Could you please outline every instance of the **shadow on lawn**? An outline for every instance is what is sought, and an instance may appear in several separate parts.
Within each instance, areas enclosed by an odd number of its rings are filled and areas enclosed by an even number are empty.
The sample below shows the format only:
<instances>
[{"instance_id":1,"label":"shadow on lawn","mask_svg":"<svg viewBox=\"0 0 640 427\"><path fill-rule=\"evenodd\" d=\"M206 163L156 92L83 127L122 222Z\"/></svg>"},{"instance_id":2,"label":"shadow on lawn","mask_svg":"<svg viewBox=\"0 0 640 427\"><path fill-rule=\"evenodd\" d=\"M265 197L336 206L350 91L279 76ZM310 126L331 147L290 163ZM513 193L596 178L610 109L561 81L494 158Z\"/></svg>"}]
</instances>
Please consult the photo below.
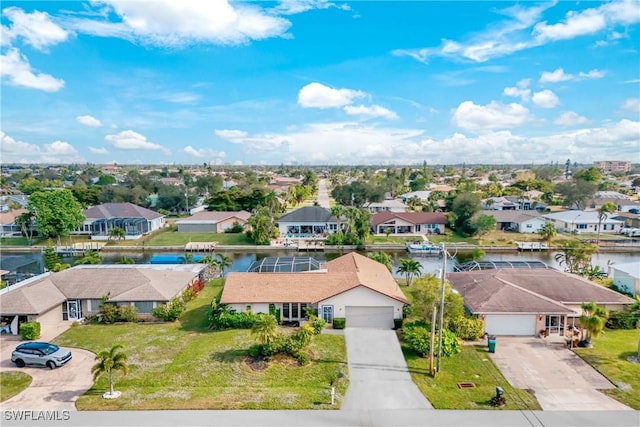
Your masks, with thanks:
<instances>
[{"instance_id":1,"label":"shadow on lawn","mask_svg":"<svg viewBox=\"0 0 640 427\"><path fill-rule=\"evenodd\" d=\"M219 352L211 353L210 355L210 359L218 362L227 363L235 363L248 355L248 351L245 349L230 349L228 350Z\"/></svg>"}]
</instances>

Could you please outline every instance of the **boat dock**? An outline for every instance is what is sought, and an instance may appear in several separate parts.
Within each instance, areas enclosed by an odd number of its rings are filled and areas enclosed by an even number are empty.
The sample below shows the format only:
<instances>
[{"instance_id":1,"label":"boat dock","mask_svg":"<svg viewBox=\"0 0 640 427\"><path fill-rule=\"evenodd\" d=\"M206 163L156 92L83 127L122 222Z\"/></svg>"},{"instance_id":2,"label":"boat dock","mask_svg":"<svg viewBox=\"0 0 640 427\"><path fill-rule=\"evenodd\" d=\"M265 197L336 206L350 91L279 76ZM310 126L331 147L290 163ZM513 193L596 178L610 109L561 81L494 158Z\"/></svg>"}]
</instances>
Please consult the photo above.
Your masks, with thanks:
<instances>
[{"instance_id":1,"label":"boat dock","mask_svg":"<svg viewBox=\"0 0 640 427\"><path fill-rule=\"evenodd\" d=\"M548 250L549 248L548 244L543 242L519 242L515 241L516 245L518 251L537 251Z\"/></svg>"}]
</instances>

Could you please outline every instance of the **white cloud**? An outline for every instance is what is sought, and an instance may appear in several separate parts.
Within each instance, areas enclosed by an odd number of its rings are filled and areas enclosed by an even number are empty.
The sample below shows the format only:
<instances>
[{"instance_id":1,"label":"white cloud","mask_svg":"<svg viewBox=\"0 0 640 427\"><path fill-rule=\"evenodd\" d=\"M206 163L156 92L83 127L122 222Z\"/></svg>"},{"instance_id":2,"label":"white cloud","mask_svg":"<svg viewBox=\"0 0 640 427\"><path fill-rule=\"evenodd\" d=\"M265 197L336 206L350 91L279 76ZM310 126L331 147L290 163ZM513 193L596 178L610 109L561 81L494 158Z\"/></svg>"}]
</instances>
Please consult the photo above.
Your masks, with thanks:
<instances>
[{"instance_id":1,"label":"white cloud","mask_svg":"<svg viewBox=\"0 0 640 427\"><path fill-rule=\"evenodd\" d=\"M456 125L461 128L473 131L480 131L494 129L502 129L520 126L532 120L532 118L527 108L517 103L503 104L493 101L486 105L477 105L470 101L465 101L460 104L453 113L452 121Z\"/></svg>"},{"instance_id":2,"label":"white cloud","mask_svg":"<svg viewBox=\"0 0 640 427\"><path fill-rule=\"evenodd\" d=\"M277 6L273 8L274 12L285 15L289 15L301 13L315 9L321 9L336 8L347 11L352 9L346 4L338 4L325 0L281 0Z\"/></svg>"},{"instance_id":3,"label":"white cloud","mask_svg":"<svg viewBox=\"0 0 640 427\"><path fill-rule=\"evenodd\" d=\"M512 97L520 97L522 101L527 101L530 99L531 91L528 87L530 83L530 79L522 79L517 83L516 87L510 87L504 88L503 93L504 95Z\"/></svg>"},{"instance_id":4,"label":"white cloud","mask_svg":"<svg viewBox=\"0 0 640 427\"><path fill-rule=\"evenodd\" d=\"M192 44L201 43L228 45L244 44L254 40L258 40L285 35L292 23L283 18L266 13L256 5L231 3L226 0L211 1L191 0L182 0L178 2L170 0L155 0L150 8L150 2L142 1L118 1L106 0L95 3L106 6L108 10L120 18L119 23L93 18L66 17L65 21L67 25L77 31L99 36L124 38L150 45L173 47L181 47Z\"/></svg>"},{"instance_id":5,"label":"white cloud","mask_svg":"<svg viewBox=\"0 0 640 427\"><path fill-rule=\"evenodd\" d=\"M223 151L219 151L208 149L196 149L189 145L185 147L183 151L188 154L194 157L199 158L211 158L220 159L226 157L226 153Z\"/></svg>"},{"instance_id":6,"label":"white cloud","mask_svg":"<svg viewBox=\"0 0 640 427\"><path fill-rule=\"evenodd\" d=\"M27 58L16 48L9 48L5 54L0 55L0 75L8 79L9 84L16 86L21 86L51 92L55 92L61 89L64 85L64 81L56 78L48 74L34 72Z\"/></svg>"},{"instance_id":7,"label":"white cloud","mask_svg":"<svg viewBox=\"0 0 640 427\"><path fill-rule=\"evenodd\" d=\"M580 115L572 111L568 111L562 113L558 118L554 120L554 123L561 126L571 127L574 126L587 123L590 121L585 117Z\"/></svg>"},{"instance_id":8,"label":"white cloud","mask_svg":"<svg viewBox=\"0 0 640 427\"><path fill-rule=\"evenodd\" d=\"M162 150L166 154L170 154L169 150L162 146L153 142L147 141L146 137L132 130L128 130L115 134L110 134L105 136L105 140L111 144L114 148L122 150Z\"/></svg>"},{"instance_id":9,"label":"white cloud","mask_svg":"<svg viewBox=\"0 0 640 427\"><path fill-rule=\"evenodd\" d=\"M561 67L551 72L542 72L539 81L541 83L556 83L564 81L575 80L597 79L605 76L606 72L600 70L594 69L587 72L579 72L578 75L569 74L565 73Z\"/></svg>"},{"instance_id":10,"label":"white cloud","mask_svg":"<svg viewBox=\"0 0 640 427\"><path fill-rule=\"evenodd\" d=\"M108 154L108 150L107 149L103 147L99 147L99 148L89 146L89 151L94 154L99 154L103 155L104 154Z\"/></svg>"},{"instance_id":11,"label":"white cloud","mask_svg":"<svg viewBox=\"0 0 640 427\"><path fill-rule=\"evenodd\" d=\"M59 163L66 164L85 161L78 151L72 145L67 142L61 141L55 141L49 144L44 144L42 147L38 145L21 141L17 141L0 130L0 151L3 163Z\"/></svg>"},{"instance_id":12,"label":"white cloud","mask_svg":"<svg viewBox=\"0 0 640 427\"><path fill-rule=\"evenodd\" d=\"M306 108L336 108L343 107L352 103L354 99L365 97L366 93L357 90L347 89L334 89L319 83L313 82L300 89L298 96L298 104Z\"/></svg>"},{"instance_id":13,"label":"white cloud","mask_svg":"<svg viewBox=\"0 0 640 427\"><path fill-rule=\"evenodd\" d=\"M549 90L542 90L542 91L534 93L532 99L533 103L538 106L544 108L553 108L559 104L559 100L557 96L553 91Z\"/></svg>"},{"instance_id":14,"label":"white cloud","mask_svg":"<svg viewBox=\"0 0 640 427\"><path fill-rule=\"evenodd\" d=\"M101 121L89 115L85 115L81 116L77 116L76 119L79 123L85 126L92 127L101 127L102 125Z\"/></svg>"},{"instance_id":15,"label":"white cloud","mask_svg":"<svg viewBox=\"0 0 640 427\"><path fill-rule=\"evenodd\" d=\"M247 132L239 130L234 130L224 129L218 130L217 128L214 132L216 136L217 136L221 138L231 140L241 138L243 138L247 136Z\"/></svg>"},{"instance_id":16,"label":"white cloud","mask_svg":"<svg viewBox=\"0 0 640 427\"><path fill-rule=\"evenodd\" d=\"M397 49L392 52L396 55L409 56L425 64L431 57L443 57L455 60L482 62L495 58L505 56L523 50L543 45L558 40L575 38L579 36L590 35L622 25L628 25L640 22L640 3L635 0L626 0L622 1L607 3L595 8L585 9L579 12L569 11L562 22L550 24L546 21L538 22L546 9L555 6L557 2L551 2L530 7L516 6L497 11L508 17L505 21L490 24L484 31L472 34L462 41L442 40L440 46L415 49Z\"/></svg>"},{"instance_id":17,"label":"white cloud","mask_svg":"<svg viewBox=\"0 0 640 427\"><path fill-rule=\"evenodd\" d=\"M368 118L379 117L392 120L399 118L396 113L386 108L377 105L365 106L364 105L354 106L348 105L344 107L345 113L349 115L354 115L366 117Z\"/></svg>"},{"instance_id":18,"label":"white cloud","mask_svg":"<svg viewBox=\"0 0 640 427\"><path fill-rule=\"evenodd\" d=\"M16 38L21 37L25 43L33 47L38 50L45 51L50 46L66 41L69 35L68 32L53 22L50 16L45 12L35 11L32 13L26 13L22 9L15 7L9 7L2 10L3 16L11 21L11 25L3 28L3 37L7 37L3 43L9 43Z\"/></svg>"},{"instance_id":19,"label":"white cloud","mask_svg":"<svg viewBox=\"0 0 640 427\"><path fill-rule=\"evenodd\" d=\"M640 98L628 98L630 99L626 99L621 108L624 110L629 111L640 114Z\"/></svg>"}]
</instances>

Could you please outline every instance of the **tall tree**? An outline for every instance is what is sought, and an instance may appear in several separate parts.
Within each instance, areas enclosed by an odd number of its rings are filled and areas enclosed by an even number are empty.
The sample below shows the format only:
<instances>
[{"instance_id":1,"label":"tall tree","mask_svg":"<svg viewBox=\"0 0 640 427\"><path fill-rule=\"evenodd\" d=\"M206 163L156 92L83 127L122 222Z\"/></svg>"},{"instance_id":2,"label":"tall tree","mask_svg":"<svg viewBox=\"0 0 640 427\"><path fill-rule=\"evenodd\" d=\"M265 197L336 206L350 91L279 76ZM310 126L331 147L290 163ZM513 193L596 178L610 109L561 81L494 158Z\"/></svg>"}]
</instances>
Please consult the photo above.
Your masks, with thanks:
<instances>
[{"instance_id":1,"label":"tall tree","mask_svg":"<svg viewBox=\"0 0 640 427\"><path fill-rule=\"evenodd\" d=\"M217 264L220 269L222 277L225 273L225 270L231 267L233 263L231 258L223 254L217 254L218 261Z\"/></svg>"},{"instance_id":2,"label":"tall tree","mask_svg":"<svg viewBox=\"0 0 640 427\"><path fill-rule=\"evenodd\" d=\"M598 215L598 228L597 239L599 244L599 240L601 231L601 226L602 222L608 218L608 215L616 211L618 206L612 202L605 202L597 209Z\"/></svg>"},{"instance_id":3,"label":"tall tree","mask_svg":"<svg viewBox=\"0 0 640 427\"><path fill-rule=\"evenodd\" d=\"M47 237L56 238L60 236L65 236L82 225L85 218L82 212L82 206L77 202L70 190L54 190L52 191L42 191L31 194L27 208L32 214L36 218L38 231L42 236Z\"/></svg>"},{"instance_id":4,"label":"tall tree","mask_svg":"<svg viewBox=\"0 0 640 427\"><path fill-rule=\"evenodd\" d=\"M397 269L397 273L404 275L406 281L406 285L410 287L413 278L421 276L422 265L417 261L413 259L406 258L400 260L400 264Z\"/></svg>"},{"instance_id":5,"label":"tall tree","mask_svg":"<svg viewBox=\"0 0 640 427\"><path fill-rule=\"evenodd\" d=\"M109 395L114 396L115 394L113 386L113 379L112 377L113 371L121 371L125 376L128 372L128 363L127 365L128 358L127 354L122 351L125 348L120 344L116 344L109 350L102 350L95 358L98 362L91 368L91 372L93 375L94 381L102 375L106 373L108 375L109 387Z\"/></svg>"},{"instance_id":6,"label":"tall tree","mask_svg":"<svg viewBox=\"0 0 640 427\"><path fill-rule=\"evenodd\" d=\"M247 221L251 228L251 230L247 232L248 236L258 245L268 245L271 238L277 237L278 233L278 229L276 225L276 222L269 208L261 206L253 210L251 217Z\"/></svg>"},{"instance_id":7,"label":"tall tree","mask_svg":"<svg viewBox=\"0 0 640 427\"><path fill-rule=\"evenodd\" d=\"M391 257L388 253L382 252L376 252L372 254L369 254L369 258L378 262L386 266L389 271L392 272L393 267L392 266L392 261Z\"/></svg>"},{"instance_id":8,"label":"tall tree","mask_svg":"<svg viewBox=\"0 0 640 427\"><path fill-rule=\"evenodd\" d=\"M557 235L557 231L555 225L551 222L546 222L541 228L539 232L540 235L542 239L548 243L550 243L555 236Z\"/></svg>"},{"instance_id":9,"label":"tall tree","mask_svg":"<svg viewBox=\"0 0 640 427\"><path fill-rule=\"evenodd\" d=\"M606 309L600 306L598 306L596 302L590 302L582 305L583 314L580 318L580 324L587 332L586 341L590 343L591 337L597 337L604 329L608 317L608 313Z\"/></svg>"},{"instance_id":10,"label":"tall tree","mask_svg":"<svg viewBox=\"0 0 640 427\"><path fill-rule=\"evenodd\" d=\"M574 240L567 242L562 246L561 251L555 255L556 261L561 265L565 265L565 268L568 272L581 275L590 268L592 255L597 251L597 246L595 245Z\"/></svg>"},{"instance_id":11,"label":"tall tree","mask_svg":"<svg viewBox=\"0 0 640 427\"><path fill-rule=\"evenodd\" d=\"M594 195L597 189L597 183L592 182L581 179L578 179L573 182L563 182L556 185L555 191L564 197L564 202L567 207L575 207L582 210L586 207L587 203Z\"/></svg>"},{"instance_id":12,"label":"tall tree","mask_svg":"<svg viewBox=\"0 0 640 427\"><path fill-rule=\"evenodd\" d=\"M456 196L451 205L451 211L453 214L453 224L457 233L463 236L469 236L475 234L476 228L472 221L472 217L481 210L481 203L480 198L476 193L462 193Z\"/></svg>"}]
</instances>

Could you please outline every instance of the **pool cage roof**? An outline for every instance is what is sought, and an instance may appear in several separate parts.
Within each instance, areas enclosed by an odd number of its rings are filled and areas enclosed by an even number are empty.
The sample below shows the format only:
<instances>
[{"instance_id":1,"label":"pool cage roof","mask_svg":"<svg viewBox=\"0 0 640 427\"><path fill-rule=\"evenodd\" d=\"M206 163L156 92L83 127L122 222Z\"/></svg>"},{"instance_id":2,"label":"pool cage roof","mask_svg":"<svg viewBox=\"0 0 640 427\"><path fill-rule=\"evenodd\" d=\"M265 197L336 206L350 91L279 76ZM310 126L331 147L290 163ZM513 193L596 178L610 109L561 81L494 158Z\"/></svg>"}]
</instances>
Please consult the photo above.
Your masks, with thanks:
<instances>
[{"instance_id":1,"label":"pool cage roof","mask_svg":"<svg viewBox=\"0 0 640 427\"><path fill-rule=\"evenodd\" d=\"M320 262L312 257L267 257L254 262L249 267L248 272L293 272L314 271L320 269Z\"/></svg>"},{"instance_id":2,"label":"pool cage roof","mask_svg":"<svg viewBox=\"0 0 640 427\"><path fill-rule=\"evenodd\" d=\"M500 269L511 268L509 269L517 268L540 269L549 269L553 268L540 261L527 261L517 260L515 261L471 261L455 266L453 271L461 272L477 270Z\"/></svg>"}]
</instances>

